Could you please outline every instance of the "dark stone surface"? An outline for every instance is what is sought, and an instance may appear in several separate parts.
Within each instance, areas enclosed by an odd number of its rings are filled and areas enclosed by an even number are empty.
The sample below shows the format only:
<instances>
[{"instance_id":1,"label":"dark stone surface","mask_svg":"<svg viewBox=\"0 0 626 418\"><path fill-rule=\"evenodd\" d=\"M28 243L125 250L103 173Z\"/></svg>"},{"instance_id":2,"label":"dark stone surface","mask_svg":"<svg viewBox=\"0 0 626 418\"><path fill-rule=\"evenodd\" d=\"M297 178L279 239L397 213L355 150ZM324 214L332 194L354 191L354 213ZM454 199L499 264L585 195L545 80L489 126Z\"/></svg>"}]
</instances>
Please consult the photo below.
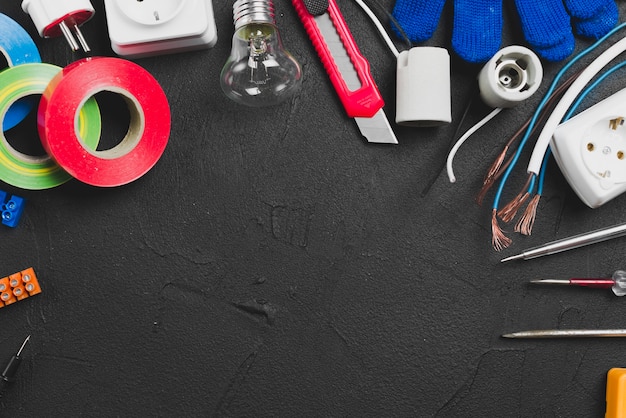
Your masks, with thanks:
<instances>
[{"instance_id":1,"label":"dark stone surface","mask_svg":"<svg viewBox=\"0 0 626 418\"><path fill-rule=\"evenodd\" d=\"M28 191L2 187L29 200L22 221L17 229L2 228L1 276L34 266L44 293L0 311L0 361L10 358L28 333L32 335L17 382L0 402L1 417L82 416L296 416L603 417L606 371L626 364L625 340L513 341L501 339L503 333L534 328L624 328L625 303L608 291L527 286L529 279L607 276L624 264L623 238L537 260L503 264L498 260L541 243L624 221L623 196L593 211L580 202L553 163L533 235L522 238L506 226L514 244L498 254L490 246L490 194L483 208L473 203L484 173L508 137L531 115L541 95L502 114L464 144L455 161L457 184L450 184L442 167L457 124L436 128L409 128L393 125L401 144L392 146L366 144L343 109L289 1L276 1L277 21L285 43L304 67L303 91L289 103L275 108L246 109L228 100L219 89L219 72L229 53L232 31L231 2L214 2L219 41L211 50L135 60L162 83L172 110L172 136L162 159L146 176L122 188L102 189L72 182L52 190ZM343 0L339 3L386 101L388 118L394 119L395 60L356 3ZM76 59L62 39L41 40L17 0L3 1L0 10L22 24L35 37L44 61L63 66ZM458 121L473 89L478 68L452 60L453 118ZM82 28L96 55L111 55L102 0L94 0L97 16ZM438 32L427 45L448 46L452 7L448 4ZM514 11L506 9L505 43L522 43ZM622 76L609 80L590 100L597 100L623 87ZM526 156L510 183L508 199L522 187ZM546 64L542 95L561 64ZM478 105L468 114L466 129L486 112ZM115 116L108 116L105 136L119 132ZM35 128L22 128L22 135L34 134ZM578 38L578 49L590 44ZM393 0L382 2L391 11Z\"/></svg>"}]
</instances>

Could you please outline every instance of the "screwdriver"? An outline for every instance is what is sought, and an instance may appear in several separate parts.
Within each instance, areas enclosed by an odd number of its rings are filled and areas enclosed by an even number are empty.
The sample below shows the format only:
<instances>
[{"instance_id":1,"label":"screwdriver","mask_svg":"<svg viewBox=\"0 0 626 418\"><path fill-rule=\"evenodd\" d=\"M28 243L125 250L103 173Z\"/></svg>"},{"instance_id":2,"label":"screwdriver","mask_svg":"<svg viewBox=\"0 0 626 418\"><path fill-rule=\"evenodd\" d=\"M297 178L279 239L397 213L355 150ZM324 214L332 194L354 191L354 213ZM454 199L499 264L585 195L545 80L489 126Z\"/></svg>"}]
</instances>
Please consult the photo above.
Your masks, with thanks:
<instances>
[{"instance_id":1,"label":"screwdriver","mask_svg":"<svg viewBox=\"0 0 626 418\"><path fill-rule=\"evenodd\" d=\"M528 249L519 254L501 259L502 263L514 260L527 260L543 256L557 253L608 240L626 235L626 223L606 228L600 229L550 242L540 246Z\"/></svg>"},{"instance_id":2,"label":"screwdriver","mask_svg":"<svg viewBox=\"0 0 626 418\"><path fill-rule=\"evenodd\" d=\"M531 283L536 284L569 285L580 286L595 288L611 289L616 296L622 296L626 295L626 271L618 270L613 273L612 278L583 278L559 279L550 279L532 280Z\"/></svg>"},{"instance_id":3,"label":"screwdriver","mask_svg":"<svg viewBox=\"0 0 626 418\"><path fill-rule=\"evenodd\" d=\"M545 329L543 330L532 330L515 332L502 335L503 338L514 339L542 339L565 338L585 338L626 337L626 329Z\"/></svg>"},{"instance_id":4,"label":"screwdriver","mask_svg":"<svg viewBox=\"0 0 626 418\"><path fill-rule=\"evenodd\" d=\"M3 395L5 390L9 384L15 381L15 376L19 367L21 363L21 354L25 346L30 339L30 335L28 335L22 344L20 348L16 354L12 357L6 365L0 376L0 399Z\"/></svg>"}]
</instances>

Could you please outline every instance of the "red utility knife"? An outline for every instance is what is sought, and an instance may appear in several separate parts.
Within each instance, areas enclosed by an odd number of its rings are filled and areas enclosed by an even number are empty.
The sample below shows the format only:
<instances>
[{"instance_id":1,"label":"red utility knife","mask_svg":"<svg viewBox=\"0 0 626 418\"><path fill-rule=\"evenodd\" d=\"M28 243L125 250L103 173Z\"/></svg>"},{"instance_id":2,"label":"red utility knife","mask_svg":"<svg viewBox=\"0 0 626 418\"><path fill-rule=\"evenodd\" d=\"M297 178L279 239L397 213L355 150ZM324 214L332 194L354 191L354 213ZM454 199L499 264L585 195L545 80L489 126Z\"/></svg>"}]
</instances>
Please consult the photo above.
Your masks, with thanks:
<instances>
[{"instance_id":1,"label":"red utility knife","mask_svg":"<svg viewBox=\"0 0 626 418\"><path fill-rule=\"evenodd\" d=\"M370 73L369 64L360 52L338 7L335 0L291 0L312 42L349 117L354 118L362 134L369 142L398 144L397 140L383 109L384 102Z\"/></svg>"}]
</instances>

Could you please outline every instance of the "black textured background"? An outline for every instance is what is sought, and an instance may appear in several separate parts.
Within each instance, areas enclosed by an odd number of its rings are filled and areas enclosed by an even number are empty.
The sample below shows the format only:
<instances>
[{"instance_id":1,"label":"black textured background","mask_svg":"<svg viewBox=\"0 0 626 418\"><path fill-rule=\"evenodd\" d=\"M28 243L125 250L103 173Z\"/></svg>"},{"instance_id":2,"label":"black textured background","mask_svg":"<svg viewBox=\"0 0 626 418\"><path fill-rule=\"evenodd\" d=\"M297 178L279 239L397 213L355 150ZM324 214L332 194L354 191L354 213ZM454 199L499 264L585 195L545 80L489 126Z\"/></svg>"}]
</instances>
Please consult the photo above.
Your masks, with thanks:
<instances>
[{"instance_id":1,"label":"black textured background","mask_svg":"<svg viewBox=\"0 0 626 418\"><path fill-rule=\"evenodd\" d=\"M219 73L229 53L233 27L230 1L214 1L219 40L211 50L134 60L158 78L170 101L173 125L169 145L159 163L140 180L120 188L102 189L72 182L49 191L25 191L2 185L3 189L29 199L18 229L2 228L0 276L34 266L44 293L0 310L0 362L12 356L28 333L32 335L17 382L0 402L1 417L88 416L285 416L602 417L607 370L626 365L626 340L513 341L500 339L503 333L533 328L626 328L624 301L608 291L527 286L528 279L606 276L624 266L624 238L536 260L503 264L498 260L540 243L625 221L623 196L593 211L579 201L553 163L532 237L513 236L513 246L499 254L490 247L490 208L473 203L484 173L506 139L531 115L541 95L514 109L506 111L470 139L455 158L456 184L450 184L442 167L457 124L436 128L394 127L401 144L395 146L366 144L345 113L289 0L276 0L276 19L286 46L304 66L303 89L291 102L274 108L248 109L229 101L219 90ZM394 119L395 60L356 3L342 0L338 2L387 102L386 115ZM37 41L44 61L63 66L76 59L62 39L41 40L17 0L2 0L0 10L22 24ZM475 86L478 68L452 59L453 119L457 122ZM82 28L96 55L111 55L102 0L92 0L98 15ZM104 100L105 138L125 129L123 116ZM448 46L452 9L449 3L435 38L425 44ZM505 43L523 42L513 10L506 9ZM620 75L592 94L591 103L625 86ZM542 94L563 63L546 65ZM507 200L522 187L522 168L509 184ZM486 109L476 106L469 114L466 127L481 118ZM35 133L34 125L21 131L24 138ZM382 1L390 11L394 0ZM590 43L577 39L578 49Z\"/></svg>"}]
</instances>

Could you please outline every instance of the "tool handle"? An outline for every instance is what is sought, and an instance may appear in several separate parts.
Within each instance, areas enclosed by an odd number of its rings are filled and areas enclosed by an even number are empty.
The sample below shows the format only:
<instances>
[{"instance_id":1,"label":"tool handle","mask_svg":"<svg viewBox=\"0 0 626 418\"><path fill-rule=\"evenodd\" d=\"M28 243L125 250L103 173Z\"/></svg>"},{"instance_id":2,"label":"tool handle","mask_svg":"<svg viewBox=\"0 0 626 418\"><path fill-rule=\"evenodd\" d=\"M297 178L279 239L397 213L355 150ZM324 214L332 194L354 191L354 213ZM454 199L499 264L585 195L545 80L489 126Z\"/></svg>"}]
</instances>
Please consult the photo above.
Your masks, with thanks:
<instances>
[{"instance_id":1,"label":"tool handle","mask_svg":"<svg viewBox=\"0 0 626 418\"><path fill-rule=\"evenodd\" d=\"M2 379L0 379L0 399L4 397L7 387L9 386L9 382Z\"/></svg>"},{"instance_id":2,"label":"tool handle","mask_svg":"<svg viewBox=\"0 0 626 418\"><path fill-rule=\"evenodd\" d=\"M6 382L12 382L15 380L15 376L19 367L21 363L21 357L14 355L6 365L0 376L0 379Z\"/></svg>"},{"instance_id":3,"label":"tool handle","mask_svg":"<svg viewBox=\"0 0 626 418\"><path fill-rule=\"evenodd\" d=\"M305 0L291 0L298 15L321 60L324 67L349 117L373 117L385 104L371 75L369 64L360 52L344 19L335 1L329 0L326 12L317 16L312 15L308 10L305 4ZM344 76L349 76L355 73L359 83L351 83L349 87ZM329 18L330 25L325 24Z\"/></svg>"},{"instance_id":4,"label":"tool handle","mask_svg":"<svg viewBox=\"0 0 626 418\"><path fill-rule=\"evenodd\" d=\"M606 395L606 409L605 418L620 418L626 416L626 369L622 368L611 368L607 374Z\"/></svg>"},{"instance_id":5,"label":"tool handle","mask_svg":"<svg viewBox=\"0 0 626 418\"><path fill-rule=\"evenodd\" d=\"M8 387L15 379L15 374L21 362L21 358L17 356L12 356L11 360L8 362L0 376L0 398L2 398L5 392Z\"/></svg>"},{"instance_id":6,"label":"tool handle","mask_svg":"<svg viewBox=\"0 0 626 418\"><path fill-rule=\"evenodd\" d=\"M578 278L571 278L569 283L573 285L594 288L598 288L609 289L613 287L616 282L612 279L600 279Z\"/></svg>"}]
</instances>

